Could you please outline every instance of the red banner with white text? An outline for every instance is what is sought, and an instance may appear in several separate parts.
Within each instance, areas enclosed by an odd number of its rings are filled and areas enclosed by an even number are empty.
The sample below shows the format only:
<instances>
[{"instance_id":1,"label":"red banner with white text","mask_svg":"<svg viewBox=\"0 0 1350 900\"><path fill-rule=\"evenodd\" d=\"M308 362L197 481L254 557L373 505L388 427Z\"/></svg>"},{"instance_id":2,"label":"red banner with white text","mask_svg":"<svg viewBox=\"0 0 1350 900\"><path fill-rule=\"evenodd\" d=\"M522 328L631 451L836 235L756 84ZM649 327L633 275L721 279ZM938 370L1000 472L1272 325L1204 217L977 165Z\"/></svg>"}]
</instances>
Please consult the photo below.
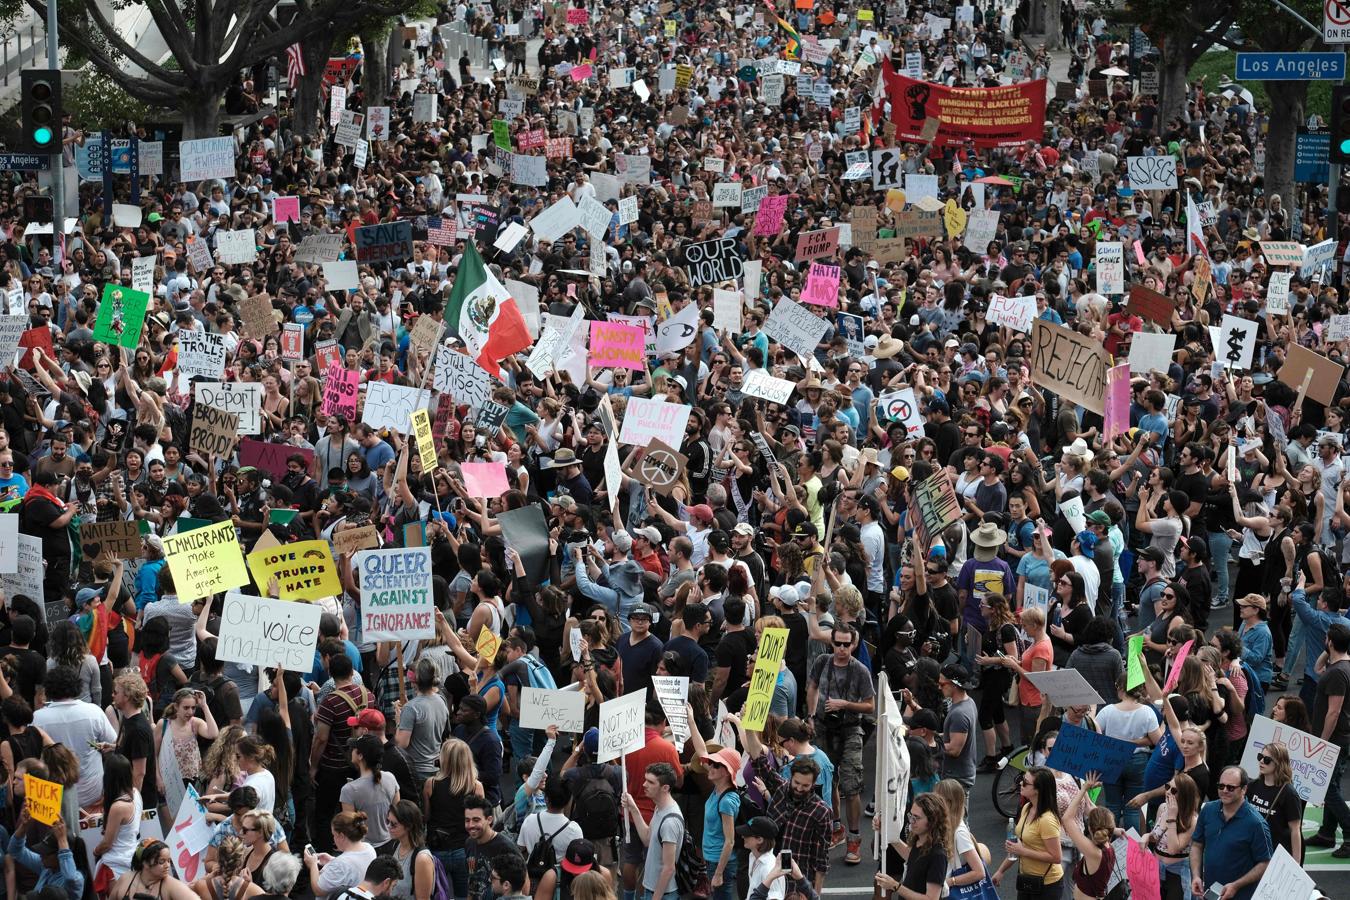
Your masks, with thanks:
<instances>
[{"instance_id":1,"label":"red banner with white text","mask_svg":"<svg viewBox=\"0 0 1350 900\"><path fill-rule=\"evenodd\" d=\"M941 122L933 142L936 147L961 146L972 140L977 147L1013 146L1028 140L1041 141L1045 127L1046 81L1039 80L992 88L953 88L913 79L896 72L888 59L882 61L882 73L898 141L923 142L922 133L926 119L936 118Z\"/></svg>"}]
</instances>

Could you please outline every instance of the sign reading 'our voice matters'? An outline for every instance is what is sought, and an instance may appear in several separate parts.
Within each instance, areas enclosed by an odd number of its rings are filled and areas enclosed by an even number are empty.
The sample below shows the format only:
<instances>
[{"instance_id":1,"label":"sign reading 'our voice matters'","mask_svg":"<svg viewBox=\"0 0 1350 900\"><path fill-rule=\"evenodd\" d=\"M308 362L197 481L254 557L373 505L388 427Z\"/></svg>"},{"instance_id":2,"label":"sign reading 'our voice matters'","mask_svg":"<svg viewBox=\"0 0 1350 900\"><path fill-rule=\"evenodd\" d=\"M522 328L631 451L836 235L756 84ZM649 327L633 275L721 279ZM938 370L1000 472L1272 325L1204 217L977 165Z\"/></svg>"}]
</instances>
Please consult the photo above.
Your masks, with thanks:
<instances>
[{"instance_id":1,"label":"sign reading 'our voice matters'","mask_svg":"<svg viewBox=\"0 0 1350 900\"><path fill-rule=\"evenodd\" d=\"M225 597L221 615L221 627L217 655L220 660L265 667L280 667L299 672L312 665L318 638L322 609L318 606L229 592Z\"/></svg>"}]
</instances>

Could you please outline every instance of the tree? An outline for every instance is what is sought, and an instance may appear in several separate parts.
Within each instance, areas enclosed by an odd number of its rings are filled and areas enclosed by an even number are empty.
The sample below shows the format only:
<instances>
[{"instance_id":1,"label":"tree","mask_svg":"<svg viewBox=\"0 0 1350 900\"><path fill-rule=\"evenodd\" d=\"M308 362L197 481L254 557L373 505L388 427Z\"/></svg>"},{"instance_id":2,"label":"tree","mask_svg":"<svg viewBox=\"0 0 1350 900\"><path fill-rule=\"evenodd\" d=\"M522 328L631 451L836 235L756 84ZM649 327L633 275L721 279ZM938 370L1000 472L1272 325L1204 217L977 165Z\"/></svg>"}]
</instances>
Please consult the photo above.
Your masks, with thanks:
<instances>
[{"instance_id":1,"label":"tree","mask_svg":"<svg viewBox=\"0 0 1350 900\"><path fill-rule=\"evenodd\" d=\"M275 0L148 0L144 3L169 50L169 60L162 61L147 57L121 35L111 23L100 0L60 0L59 39L136 99L151 105L183 110L185 139L217 135L223 97L234 79L256 64L283 55L287 47L300 41L308 44L315 35L329 29L336 33L351 33L356 24L374 18L388 18L404 12L407 6L390 0L296 0L294 18L283 27L274 19ZM0 0L0 20L13 17L24 3L38 15L45 15L45 0ZM325 58L317 63L321 78Z\"/></svg>"},{"instance_id":2,"label":"tree","mask_svg":"<svg viewBox=\"0 0 1350 900\"><path fill-rule=\"evenodd\" d=\"M1175 0L1129 0L1125 10L1112 13L1110 18L1139 26L1160 50L1158 115L1161 127L1184 110L1186 99L1186 79L1189 68L1214 44L1228 46L1225 34L1232 26L1242 5L1231 0L1196 0L1188 3Z\"/></svg>"}]
</instances>

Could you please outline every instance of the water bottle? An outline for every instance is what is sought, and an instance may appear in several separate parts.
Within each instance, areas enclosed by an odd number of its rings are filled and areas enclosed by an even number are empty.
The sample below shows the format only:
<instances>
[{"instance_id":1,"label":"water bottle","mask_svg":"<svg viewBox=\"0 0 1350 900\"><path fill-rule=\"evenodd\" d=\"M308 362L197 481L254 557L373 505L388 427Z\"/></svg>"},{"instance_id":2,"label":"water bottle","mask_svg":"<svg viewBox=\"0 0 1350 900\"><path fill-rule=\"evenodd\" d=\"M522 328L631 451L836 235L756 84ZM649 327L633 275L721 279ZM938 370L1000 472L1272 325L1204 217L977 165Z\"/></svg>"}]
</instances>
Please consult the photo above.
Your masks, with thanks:
<instances>
[{"instance_id":1,"label":"water bottle","mask_svg":"<svg viewBox=\"0 0 1350 900\"><path fill-rule=\"evenodd\" d=\"M1017 840L1016 828L1014 819L1010 817L1007 821L1006 839L1011 842L1013 842ZM1007 858L1014 860L1018 858L1015 854L1009 854Z\"/></svg>"}]
</instances>

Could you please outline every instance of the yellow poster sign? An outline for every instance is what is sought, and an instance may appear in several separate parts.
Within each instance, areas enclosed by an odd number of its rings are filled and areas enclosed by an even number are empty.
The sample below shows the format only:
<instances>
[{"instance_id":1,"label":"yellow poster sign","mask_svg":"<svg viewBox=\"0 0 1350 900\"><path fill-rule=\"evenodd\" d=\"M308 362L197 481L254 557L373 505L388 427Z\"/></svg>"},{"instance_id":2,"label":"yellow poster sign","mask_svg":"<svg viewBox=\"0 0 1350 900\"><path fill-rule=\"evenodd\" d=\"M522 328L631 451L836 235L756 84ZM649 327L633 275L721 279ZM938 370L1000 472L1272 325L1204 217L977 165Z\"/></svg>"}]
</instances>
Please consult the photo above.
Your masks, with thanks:
<instances>
[{"instance_id":1,"label":"yellow poster sign","mask_svg":"<svg viewBox=\"0 0 1350 900\"><path fill-rule=\"evenodd\" d=\"M248 584L249 575L234 525L229 520L165 538L163 542L166 560L173 578L179 602L187 603Z\"/></svg>"},{"instance_id":2,"label":"yellow poster sign","mask_svg":"<svg viewBox=\"0 0 1350 900\"><path fill-rule=\"evenodd\" d=\"M324 540L311 540L255 551L248 556L248 564L260 592L269 597L269 583L275 578L278 584L280 599L314 600L341 594L342 588L328 542Z\"/></svg>"},{"instance_id":3,"label":"yellow poster sign","mask_svg":"<svg viewBox=\"0 0 1350 900\"><path fill-rule=\"evenodd\" d=\"M768 628L762 634L742 717L743 726L748 730L762 730L765 726L774 691L785 654L788 635L788 629Z\"/></svg>"},{"instance_id":4,"label":"yellow poster sign","mask_svg":"<svg viewBox=\"0 0 1350 900\"><path fill-rule=\"evenodd\" d=\"M424 472L431 472L438 466L438 462L429 414L426 409L416 409L411 415L411 424Z\"/></svg>"},{"instance_id":5,"label":"yellow poster sign","mask_svg":"<svg viewBox=\"0 0 1350 900\"><path fill-rule=\"evenodd\" d=\"M31 817L37 821L51 826L60 815L63 795L63 784L40 779L25 773L24 777L25 803Z\"/></svg>"},{"instance_id":6,"label":"yellow poster sign","mask_svg":"<svg viewBox=\"0 0 1350 900\"><path fill-rule=\"evenodd\" d=\"M502 641L501 637L487 627L483 627L480 631L476 644L476 649L481 659L495 660Z\"/></svg>"}]
</instances>

